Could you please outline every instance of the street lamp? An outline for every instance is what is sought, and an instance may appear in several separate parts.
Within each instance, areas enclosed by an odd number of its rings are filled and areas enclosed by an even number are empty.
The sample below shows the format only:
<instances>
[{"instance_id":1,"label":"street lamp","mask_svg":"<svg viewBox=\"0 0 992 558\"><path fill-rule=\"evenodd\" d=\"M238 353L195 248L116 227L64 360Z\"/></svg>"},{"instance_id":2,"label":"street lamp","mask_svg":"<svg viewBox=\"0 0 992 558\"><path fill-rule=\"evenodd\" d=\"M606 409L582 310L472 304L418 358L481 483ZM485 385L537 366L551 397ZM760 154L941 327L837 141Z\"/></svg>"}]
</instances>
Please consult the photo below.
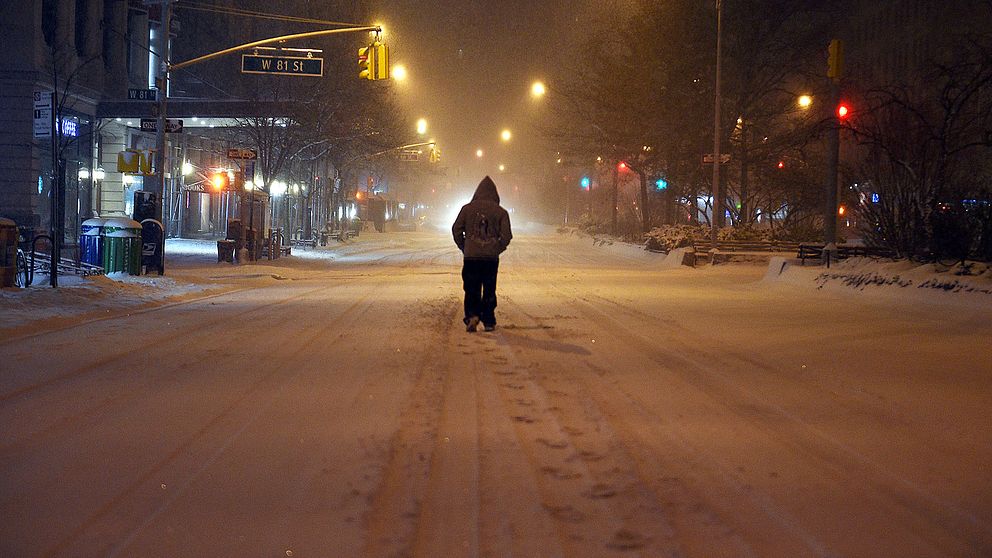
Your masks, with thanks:
<instances>
[{"instance_id":1,"label":"street lamp","mask_svg":"<svg viewBox=\"0 0 992 558\"><path fill-rule=\"evenodd\" d=\"M404 65L396 65L391 68L390 75L395 81L405 81L408 76L408 72Z\"/></svg>"},{"instance_id":2,"label":"street lamp","mask_svg":"<svg viewBox=\"0 0 992 558\"><path fill-rule=\"evenodd\" d=\"M543 97L546 93L546 87L544 83L540 81L535 81L531 87L531 93L532 97L537 98Z\"/></svg>"},{"instance_id":3,"label":"street lamp","mask_svg":"<svg viewBox=\"0 0 992 558\"><path fill-rule=\"evenodd\" d=\"M505 166L504 164L500 164L498 167L498 169L500 172L504 172L505 170Z\"/></svg>"},{"instance_id":4,"label":"street lamp","mask_svg":"<svg viewBox=\"0 0 992 558\"><path fill-rule=\"evenodd\" d=\"M509 142L512 137L511 131L509 129L505 129L501 132L500 136L502 141L505 142Z\"/></svg>"},{"instance_id":5,"label":"street lamp","mask_svg":"<svg viewBox=\"0 0 992 558\"><path fill-rule=\"evenodd\" d=\"M428 128L427 122L425 118L421 118L417 121L416 128L418 135L425 135L427 131L427 126Z\"/></svg>"},{"instance_id":6,"label":"street lamp","mask_svg":"<svg viewBox=\"0 0 992 558\"><path fill-rule=\"evenodd\" d=\"M807 95L803 95L797 98L797 103L801 109L807 109L812 105L812 100L811 96Z\"/></svg>"},{"instance_id":7,"label":"street lamp","mask_svg":"<svg viewBox=\"0 0 992 558\"><path fill-rule=\"evenodd\" d=\"M482 158L484 154L484 152L481 148L476 150L476 157L478 158Z\"/></svg>"}]
</instances>

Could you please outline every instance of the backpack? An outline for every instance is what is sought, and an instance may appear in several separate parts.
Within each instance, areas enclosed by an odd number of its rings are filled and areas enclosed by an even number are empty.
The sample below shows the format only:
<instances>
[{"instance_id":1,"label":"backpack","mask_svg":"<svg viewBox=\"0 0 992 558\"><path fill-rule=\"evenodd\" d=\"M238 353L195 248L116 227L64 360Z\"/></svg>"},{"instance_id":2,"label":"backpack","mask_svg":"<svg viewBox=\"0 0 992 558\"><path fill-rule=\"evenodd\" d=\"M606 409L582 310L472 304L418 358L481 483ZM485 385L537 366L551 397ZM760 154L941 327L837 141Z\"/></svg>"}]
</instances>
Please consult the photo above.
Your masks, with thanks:
<instances>
[{"instance_id":1,"label":"backpack","mask_svg":"<svg viewBox=\"0 0 992 558\"><path fill-rule=\"evenodd\" d=\"M475 215L474 221L475 225L475 230L473 235L473 239L479 246L492 246L498 243L498 239L499 233L494 226L491 230L488 216L483 212L479 211Z\"/></svg>"}]
</instances>

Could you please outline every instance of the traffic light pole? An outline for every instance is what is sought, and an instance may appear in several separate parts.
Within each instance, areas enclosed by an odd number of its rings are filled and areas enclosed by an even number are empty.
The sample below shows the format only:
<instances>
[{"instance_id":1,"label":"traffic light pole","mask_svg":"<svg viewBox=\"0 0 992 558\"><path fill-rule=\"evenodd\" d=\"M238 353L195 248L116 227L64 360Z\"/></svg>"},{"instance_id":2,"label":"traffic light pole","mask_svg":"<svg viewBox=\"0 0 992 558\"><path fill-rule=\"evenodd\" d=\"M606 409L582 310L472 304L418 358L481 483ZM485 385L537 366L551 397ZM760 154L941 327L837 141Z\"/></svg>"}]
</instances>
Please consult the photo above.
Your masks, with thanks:
<instances>
[{"instance_id":1,"label":"traffic light pole","mask_svg":"<svg viewBox=\"0 0 992 558\"><path fill-rule=\"evenodd\" d=\"M836 109L839 103L840 93L840 86L837 80L831 80L828 106L830 110L829 123L827 134L827 159L825 183L824 228L824 234L825 252L836 251L837 231L839 154L840 140L840 119ZM824 254L825 259L829 263L831 254Z\"/></svg>"}]
</instances>

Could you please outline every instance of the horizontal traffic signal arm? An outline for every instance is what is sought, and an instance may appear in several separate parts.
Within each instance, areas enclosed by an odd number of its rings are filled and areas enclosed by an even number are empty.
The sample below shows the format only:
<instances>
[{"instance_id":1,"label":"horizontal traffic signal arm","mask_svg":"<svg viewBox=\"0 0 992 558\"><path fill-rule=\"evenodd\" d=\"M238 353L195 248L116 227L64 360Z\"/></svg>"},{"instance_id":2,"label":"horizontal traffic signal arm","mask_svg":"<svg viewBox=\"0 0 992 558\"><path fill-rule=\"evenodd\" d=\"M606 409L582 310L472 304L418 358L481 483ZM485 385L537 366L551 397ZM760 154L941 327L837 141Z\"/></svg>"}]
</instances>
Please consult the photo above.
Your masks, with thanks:
<instances>
[{"instance_id":1,"label":"horizontal traffic signal arm","mask_svg":"<svg viewBox=\"0 0 992 558\"><path fill-rule=\"evenodd\" d=\"M208 54L183 62L168 65L168 71L177 70L218 57L259 46L286 41L335 34L357 32L375 32L378 36L382 31L381 26L356 26L322 30L279 36L246 43Z\"/></svg>"}]
</instances>

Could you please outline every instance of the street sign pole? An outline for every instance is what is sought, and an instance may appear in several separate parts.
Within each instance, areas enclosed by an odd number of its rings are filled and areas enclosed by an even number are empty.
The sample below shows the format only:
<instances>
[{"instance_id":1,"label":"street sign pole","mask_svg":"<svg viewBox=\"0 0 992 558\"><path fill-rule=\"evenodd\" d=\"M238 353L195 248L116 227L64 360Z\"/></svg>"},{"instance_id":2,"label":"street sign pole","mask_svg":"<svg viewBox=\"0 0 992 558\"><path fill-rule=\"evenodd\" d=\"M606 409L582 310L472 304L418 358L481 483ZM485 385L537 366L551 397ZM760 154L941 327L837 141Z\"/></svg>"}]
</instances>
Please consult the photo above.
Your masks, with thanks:
<instances>
[{"instance_id":1,"label":"street sign pole","mask_svg":"<svg viewBox=\"0 0 992 558\"><path fill-rule=\"evenodd\" d=\"M62 241L61 236L61 228L58 222L61 190L60 185L59 155L58 151L59 143L57 123L58 121L57 112L57 79L53 86L53 90L50 95L51 103L51 120L50 124L51 134L52 167L51 184L51 203L50 230L51 234L50 285L54 288L58 287L58 266Z\"/></svg>"},{"instance_id":2,"label":"street sign pole","mask_svg":"<svg viewBox=\"0 0 992 558\"><path fill-rule=\"evenodd\" d=\"M165 176L167 161L166 147L167 105L169 77L169 37L171 29L171 0L162 0L160 29L158 39L159 75L157 80L158 92L158 105L155 164L155 178L152 192L156 195L158 200L155 219L161 222L166 200L163 195L165 191Z\"/></svg>"}]
</instances>

